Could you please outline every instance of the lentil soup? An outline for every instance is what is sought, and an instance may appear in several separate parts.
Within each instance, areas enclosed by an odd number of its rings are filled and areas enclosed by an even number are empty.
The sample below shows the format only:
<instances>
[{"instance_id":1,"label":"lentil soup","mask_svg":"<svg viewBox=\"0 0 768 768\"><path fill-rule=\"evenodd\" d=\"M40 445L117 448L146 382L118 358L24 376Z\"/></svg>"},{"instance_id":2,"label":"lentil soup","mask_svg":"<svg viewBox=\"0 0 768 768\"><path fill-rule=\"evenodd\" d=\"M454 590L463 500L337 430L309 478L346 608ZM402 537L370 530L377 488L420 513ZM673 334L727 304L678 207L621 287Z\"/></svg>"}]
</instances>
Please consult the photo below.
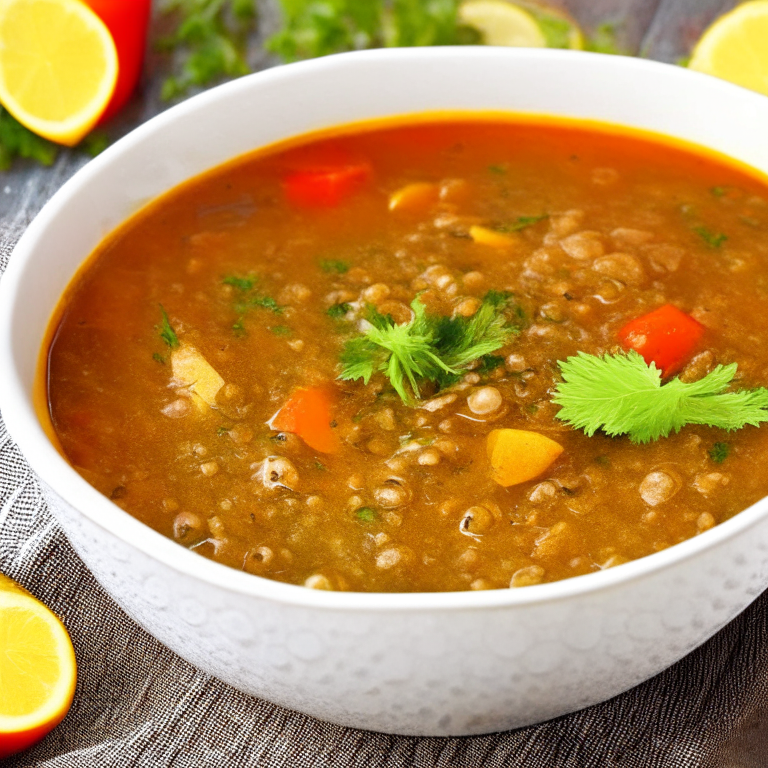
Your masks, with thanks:
<instances>
[{"instance_id":1,"label":"lentil soup","mask_svg":"<svg viewBox=\"0 0 768 768\"><path fill-rule=\"evenodd\" d=\"M757 319L768 298L768 191L762 181L719 158L647 136L577 122L454 117L431 121L375 123L262 150L192 180L155 201L109 237L85 265L62 301L51 335L46 370L50 418L67 460L97 489L144 523L202 555L261 576L322 589L411 592L518 587L589 573L656 552L707 530L768 494L768 475L754 471L768 455L768 432L753 420L713 422L695 415L650 437L632 427L591 429L569 414L562 364L582 352L598 362L635 363L663 376L662 392L705 381L737 363L728 392L758 387L768 381L768 347Z\"/></svg>"}]
</instances>

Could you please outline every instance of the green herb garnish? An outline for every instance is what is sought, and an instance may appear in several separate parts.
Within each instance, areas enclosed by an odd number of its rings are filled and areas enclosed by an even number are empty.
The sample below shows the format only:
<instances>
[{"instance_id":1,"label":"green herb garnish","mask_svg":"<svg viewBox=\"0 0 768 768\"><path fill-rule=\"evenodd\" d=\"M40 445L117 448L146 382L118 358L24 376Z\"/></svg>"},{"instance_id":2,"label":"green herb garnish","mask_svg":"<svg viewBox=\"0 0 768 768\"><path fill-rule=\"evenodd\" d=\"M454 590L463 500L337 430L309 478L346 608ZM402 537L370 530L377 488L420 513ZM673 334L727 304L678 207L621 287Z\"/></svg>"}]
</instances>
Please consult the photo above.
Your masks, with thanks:
<instances>
[{"instance_id":1,"label":"green herb garnish","mask_svg":"<svg viewBox=\"0 0 768 768\"><path fill-rule=\"evenodd\" d=\"M245 52L248 35L255 30L256 0L167 0L163 10L176 21L175 30L157 44L159 49L174 53L178 63L175 74L164 81L160 96L165 100L174 99L185 94L192 88L205 85L223 77L237 77L248 73L250 69L246 61Z\"/></svg>"},{"instance_id":2,"label":"green herb garnish","mask_svg":"<svg viewBox=\"0 0 768 768\"><path fill-rule=\"evenodd\" d=\"M231 427L221 426L216 430L216 435L220 437L230 432Z\"/></svg>"},{"instance_id":3,"label":"green herb garnish","mask_svg":"<svg viewBox=\"0 0 768 768\"><path fill-rule=\"evenodd\" d=\"M724 233L714 233L712 232L704 226L696 226L691 230L704 240L707 245L713 248L719 248L728 238Z\"/></svg>"},{"instance_id":4,"label":"green herb garnish","mask_svg":"<svg viewBox=\"0 0 768 768\"><path fill-rule=\"evenodd\" d=\"M712 195L718 198L723 197L726 193L726 188L721 186L714 186L709 190Z\"/></svg>"},{"instance_id":5,"label":"green herb garnish","mask_svg":"<svg viewBox=\"0 0 768 768\"><path fill-rule=\"evenodd\" d=\"M459 0L352 0L281 0L284 27L267 41L267 48L288 62L340 52L380 47L395 47L470 44L482 42L478 32L458 22L457 12Z\"/></svg>"},{"instance_id":6,"label":"green herb garnish","mask_svg":"<svg viewBox=\"0 0 768 768\"><path fill-rule=\"evenodd\" d=\"M507 173L507 169L504 165L498 164L493 164L488 166L488 171L494 174L499 175L504 175Z\"/></svg>"},{"instance_id":7,"label":"green herb garnish","mask_svg":"<svg viewBox=\"0 0 768 768\"><path fill-rule=\"evenodd\" d=\"M350 265L348 262L340 260L326 259L320 259L319 264L322 271L326 273L340 274L344 274L349 271Z\"/></svg>"},{"instance_id":8,"label":"green herb garnish","mask_svg":"<svg viewBox=\"0 0 768 768\"><path fill-rule=\"evenodd\" d=\"M520 231L550 217L547 213L536 216L521 216L510 223L496 227L497 231L504 232L511 232Z\"/></svg>"},{"instance_id":9,"label":"green herb garnish","mask_svg":"<svg viewBox=\"0 0 768 768\"><path fill-rule=\"evenodd\" d=\"M8 170L16 158L33 160L45 166L53 165L58 153L58 146L36 135L20 123L6 110L0 107L0 171Z\"/></svg>"},{"instance_id":10,"label":"green herb garnish","mask_svg":"<svg viewBox=\"0 0 768 768\"><path fill-rule=\"evenodd\" d=\"M627 434L634 443L644 443L679 431L685 424L701 424L731 430L768 421L768 390L764 388L726 392L736 373L737 365L718 366L704 378L692 383L684 383L678 377L661 386L661 373L654 364L648 365L638 353L631 351L626 354L595 356L581 352L559 363L563 380L557 387L553 402L562 407L556 417L591 436L600 428L610 436Z\"/></svg>"},{"instance_id":11,"label":"green herb garnish","mask_svg":"<svg viewBox=\"0 0 768 768\"><path fill-rule=\"evenodd\" d=\"M233 287L240 291L245 292L250 291L254 286L257 280L257 276L253 275L249 275L243 277L235 275L229 275L222 278L222 283Z\"/></svg>"},{"instance_id":12,"label":"green herb garnish","mask_svg":"<svg viewBox=\"0 0 768 768\"><path fill-rule=\"evenodd\" d=\"M166 311L162 305L159 305L161 312L161 323L156 327L163 342L171 348L175 348L179 346L179 341L175 331L171 325Z\"/></svg>"},{"instance_id":13,"label":"green herb garnish","mask_svg":"<svg viewBox=\"0 0 768 768\"><path fill-rule=\"evenodd\" d=\"M343 302L345 303L338 303L333 305L326 310L326 314L330 317L336 319L341 319L350 311L351 307L350 303Z\"/></svg>"},{"instance_id":14,"label":"green herb garnish","mask_svg":"<svg viewBox=\"0 0 768 768\"><path fill-rule=\"evenodd\" d=\"M355 513L356 517L362 522L369 523L373 522L376 519L377 515L376 511L372 508L368 507L363 507L356 510Z\"/></svg>"},{"instance_id":15,"label":"green herb garnish","mask_svg":"<svg viewBox=\"0 0 768 768\"><path fill-rule=\"evenodd\" d=\"M480 358L479 364L475 370L478 373L482 375L488 373L504 364L504 357L488 354Z\"/></svg>"},{"instance_id":16,"label":"green herb garnish","mask_svg":"<svg viewBox=\"0 0 768 768\"><path fill-rule=\"evenodd\" d=\"M715 442L709 452L710 459L717 464L723 463L730 453L730 445L726 442Z\"/></svg>"},{"instance_id":17,"label":"green herb garnish","mask_svg":"<svg viewBox=\"0 0 768 768\"><path fill-rule=\"evenodd\" d=\"M291 334L292 332L290 327L283 325L278 325L270 328L270 331L274 334L280 336L286 336Z\"/></svg>"},{"instance_id":18,"label":"green herb garnish","mask_svg":"<svg viewBox=\"0 0 768 768\"><path fill-rule=\"evenodd\" d=\"M510 294L490 290L472 318L443 316L427 314L425 306L417 296L411 304L415 317L406 324L396 325L390 316L385 316L370 307L367 316L370 326L364 334L347 341L341 353L342 370L339 378L347 380L363 379L366 385L375 371L384 373L402 400L407 403L420 396L420 383L431 381L442 387L456 381L462 371L476 360L499 349L518 329L508 320L507 307L511 300Z\"/></svg>"},{"instance_id":19,"label":"green herb garnish","mask_svg":"<svg viewBox=\"0 0 768 768\"><path fill-rule=\"evenodd\" d=\"M596 27L593 34L586 41L585 50L599 53L617 55L627 55L628 52L618 43L618 25L611 22L603 22Z\"/></svg>"},{"instance_id":20,"label":"green herb garnish","mask_svg":"<svg viewBox=\"0 0 768 768\"><path fill-rule=\"evenodd\" d=\"M161 355L156 352L152 354L152 359L157 362L164 365L166 361L165 362L165 358Z\"/></svg>"}]
</instances>

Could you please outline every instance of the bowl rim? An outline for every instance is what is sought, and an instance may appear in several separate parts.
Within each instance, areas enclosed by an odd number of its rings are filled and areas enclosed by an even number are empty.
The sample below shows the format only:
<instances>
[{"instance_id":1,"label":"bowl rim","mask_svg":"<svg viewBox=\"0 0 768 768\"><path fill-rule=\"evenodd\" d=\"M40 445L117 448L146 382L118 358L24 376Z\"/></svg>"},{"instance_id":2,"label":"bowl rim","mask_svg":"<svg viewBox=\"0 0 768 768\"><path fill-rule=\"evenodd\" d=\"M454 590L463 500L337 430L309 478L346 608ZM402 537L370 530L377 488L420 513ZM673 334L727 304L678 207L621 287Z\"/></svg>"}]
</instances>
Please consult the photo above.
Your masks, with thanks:
<instances>
[{"instance_id":1,"label":"bowl rim","mask_svg":"<svg viewBox=\"0 0 768 768\"><path fill-rule=\"evenodd\" d=\"M90 486L58 452L43 431L19 372L14 368L12 347L15 295L22 278L22 268L48 224L57 217L63 204L80 190L114 158L132 150L157 131L190 113L213 108L220 99L256 88L259 83L277 83L321 71L331 76L337 68L352 66L359 61L411 60L415 63L449 57L496 60L500 57L527 60L562 60L565 64L588 57L629 73L664 70L666 78L707 80L710 90L757 100L765 98L745 89L690 70L650 60L553 49L522 49L483 47L428 48L382 49L339 54L264 70L205 91L165 111L137 127L79 170L50 198L17 242L0 283L0 371L0 400L6 427L41 481L91 523L164 566L193 579L235 593L296 607L341 611L391 612L502 609L555 602L611 589L673 567L724 544L761 522L768 514L768 496L710 530L661 551L609 569L519 589L448 592L340 592L309 589L242 572L199 555L179 545L137 520Z\"/></svg>"}]
</instances>

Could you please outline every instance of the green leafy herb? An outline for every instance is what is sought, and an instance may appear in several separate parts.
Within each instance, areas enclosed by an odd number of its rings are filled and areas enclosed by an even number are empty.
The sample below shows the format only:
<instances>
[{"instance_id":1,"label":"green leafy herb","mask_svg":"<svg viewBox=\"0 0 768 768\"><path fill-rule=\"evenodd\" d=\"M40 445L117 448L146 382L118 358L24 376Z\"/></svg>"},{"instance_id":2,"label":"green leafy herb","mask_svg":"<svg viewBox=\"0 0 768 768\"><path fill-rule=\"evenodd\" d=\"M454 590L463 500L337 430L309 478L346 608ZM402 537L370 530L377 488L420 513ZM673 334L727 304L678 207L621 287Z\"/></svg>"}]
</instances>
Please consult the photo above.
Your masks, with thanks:
<instances>
[{"instance_id":1,"label":"green leafy herb","mask_svg":"<svg viewBox=\"0 0 768 768\"><path fill-rule=\"evenodd\" d=\"M222 278L222 283L233 287L240 291L245 292L250 291L254 286L257 280L256 275L250 275L243 277L235 275L229 275Z\"/></svg>"},{"instance_id":2,"label":"green leafy herb","mask_svg":"<svg viewBox=\"0 0 768 768\"><path fill-rule=\"evenodd\" d=\"M618 25L611 22L603 22L596 27L592 36L586 40L585 49L589 51L606 54L619 55L627 55L628 52L621 47L618 41Z\"/></svg>"},{"instance_id":3,"label":"green leafy herb","mask_svg":"<svg viewBox=\"0 0 768 768\"><path fill-rule=\"evenodd\" d=\"M166 311L162 305L159 305L161 312L161 323L156 327L163 342L171 348L175 348L179 346L179 341L176 333L171 325Z\"/></svg>"},{"instance_id":4,"label":"green leafy herb","mask_svg":"<svg viewBox=\"0 0 768 768\"><path fill-rule=\"evenodd\" d=\"M499 175L504 175L507 173L507 169L504 165L498 164L493 164L488 166L488 171L494 174Z\"/></svg>"},{"instance_id":5,"label":"green leafy herb","mask_svg":"<svg viewBox=\"0 0 768 768\"><path fill-rule=\"evenodd\" d=\"M557 417L592 436L599 428L611 436L627 434L634 443L644 443L677 432L686 424L702 424L731 430L768 421L768 390L764 388L727 392L737 370L736 364L720 365L699 381L684 384L678 377L661 386L661 373L652 363L649 367L638 353L631 351L626 354L595 356L581 352L559 364L564 381L558 385L553 401L562 407Z\"/></svg>"},{"instance_id":6,"label":"green leafy herb","mask_svg":"<svg viewBox=\"0 0 768 768\"><path fill-rule=\"evenodd\" d=\"M346 51L380 47L394 47L469 44L481 42L479 33L459 23L457 15L459 0L342 0L280 0L283 13L283 28L267 41L267 48L287 61L292 61Z\"/></svg>"},{"instance_id":7,"label":"green leafy herb","mask_svg":"<svg viewBox=\"0 0 768 768\"><path fill-rule=\"evenodd\" d=\"M292 332L290 327L283 325L278 325L270 328L270 331L274 334L280 336L286 336L291 334Z\"/></svg>"},{"instance_id":8,"label":"green leafy herb","mask_svg":"<svg viewBox=\"0 0 768 768\"><path fill-rule=\"evenodd\" d=\"M571 33L573 28L571 23L567 19L534 10L533 13L537 21L538 25L546 40L547 47L551 48L566 49L571 47Z\"/></svg>"},{"instance_id":9,"label":"green leafy herb","mask_svg":"<svg viewBox=\"0 0 768 768\"><path fill-rule=\"evenodd\" d=\"M320 259L319 264L322 271L326 273L344 274L349 271L350 265L348 262L340 260L324 259Z\"/></svg>"},{"instance_id":10,"label":"green leafy herb","mask_svg":"<svg viewBox=\"0 0 768 768\"><path fill-rule=\"evenodd\" d=\"M317 470L322 471L326 471L327 467L321 462L319 460L315 460L314 465Z\"/></svg>"},{"instance_id":11,"label":"green leafy herb","mask_svg":"<svg viewBox=\"0 0 768 768\"><path fill-rule=\"evenodd\" d=\"M714 186L709 190L712 195L718 198L723 197L726 193L726 188L721 186Z\"/></svg>"},{"instance_id":12,"label":"green leafy herb","mask_svg":"<svg viewBox=\"0 0 768 768\"><path fill-rule=\"evenodd\" d=\"M157 362L164 365L166 361L164 357L158 353L156 352L152 354L152 359Z\"/></svg>"},{"instance_id":13,"label":"green leafy herb","mask_svg":"<svg viewBox=\"0 0 768 768\"><path fill-rule=\"evenodd\" d=\"M483 375L488 373L504 364L504 357L488 354L480 358L479 364L475 370L479 374Z\"/></svg>"},{"instance_id":14,"label":"green leafy herb","mask_svg":"<svg viewBox=\"0 0 768 768\"><path fill-rule=\"evenodd\" d=\"M712 232L704 226L693 227L693 232L700 236L705 242L709 246L713 248L719 248L728 238L724 233L714 233Z\"/></svg>"},{"instance_id":15,"label":"green leafy herb","mask_svg":"<svg viewBox=\"0 0 768 768\"><path fill-rule=\"evenodd\" d=\"M723 463L730 453L730 445L726 442L715 442L709 452L710 459L715 463L719 464Z\"/></svg>"},{"instance_id":16,"label":"green leafy herb","mask_svg":"<svg viewBox=\"0 0 768 768\"><path fill-rule=\"evenodd\" d=\"M539 222L548 218L549 218L549 214L543 214L536 216L520 216L511 223L497 227L497 230L501 232L513 232L522 230Z\"/></svg>"},{"instance_id":17,"label":"green leafy herb","mask_svg":"<svg viewBox=\"0 0 768 768\"><path fill-rule=\"evenodd\" d=\"M442 316L427 314L425 306L417 296L411 304L414 316L410 322L398 326L390 316L385 316L370 307L367 316L370 326L364 334L347 341L341 355L342 368L340 378L348 380L361 379L367 384L374 372L383 372L402 400L407 403L420 396L420 382L431 381L442 387L454 382L472 362L499 349L518 329L509 321L507 307L511 300L509 294L490 290L477 312L471 318Z\"/></svg>"},{"instance_id":18,"label":"green leafy herb","mask_svg":"<svg viewBox=\"0 0 768 768\"><path fill-rule=\"evenodd\" d=\"M111 142L109 135L101 130L94 130L85 137L76 147L81 150L91 157L95 157L102 153L107 148Z\"/></svg>"},{"instance_id":19,"label":"green leafy herb","mask_svg":"<svg viewBox=\"0 0 768 768\"><path fill-rule=\"evenodd\" d=\"M370 523L374 521L377 517L377 513L373 508L369 507L361 507L355 511L355 515L361 522Z\"/></svg>"},{"instance_id":20,"label":"green leafy herb","mask_svg":"<svg viewBox=\"0 0 768 768\"><path fill-rule=\"evenodd\" d=\"M216 434L218 437L223 436L228 433L229 433L230 429L230 428L225 426L221 426L217 429Z\"/></svg>"},{"instance_id":21,"label":"green leafy herb","mask_svg":"<svg viewBox=\"0 0 768 768\"><path fill-rule=\"evenodd\" d=\"M175 30L158 44L159 49L175 53L178 65L174 75L165 80L162 87L161 96L164 100L174 99L185 94L193 87L206 85L222 77L236 77L246 74L250 71L244 54L249 33L255 32L256 0L168 0L163 10L176 21Z\"/></svg>"},{"instance_id":22,"label":"green leafy herb","mask_svg":"<svg viewBox=\"0 0 768 768\"><path fill-rule=\"evenodd\" d=\"M351 304L345 302L343 303L338 303L333 305L326 310L326 314L330 317L336 319L340 319L344 317L351 308Z\"/></svg>"},{"instance_id":23,"label":"green leafy herb","mask_svg":"<svg viewBox=\"0 0 768 768\"><path fill-rule=\"evenodd\" d=\"M36 135L20 123L6 110L0 107L0 171L8 170L16 158L33 160L45 166L53 165L58 153L58 146Z\"/></svg>"}]
</instances>

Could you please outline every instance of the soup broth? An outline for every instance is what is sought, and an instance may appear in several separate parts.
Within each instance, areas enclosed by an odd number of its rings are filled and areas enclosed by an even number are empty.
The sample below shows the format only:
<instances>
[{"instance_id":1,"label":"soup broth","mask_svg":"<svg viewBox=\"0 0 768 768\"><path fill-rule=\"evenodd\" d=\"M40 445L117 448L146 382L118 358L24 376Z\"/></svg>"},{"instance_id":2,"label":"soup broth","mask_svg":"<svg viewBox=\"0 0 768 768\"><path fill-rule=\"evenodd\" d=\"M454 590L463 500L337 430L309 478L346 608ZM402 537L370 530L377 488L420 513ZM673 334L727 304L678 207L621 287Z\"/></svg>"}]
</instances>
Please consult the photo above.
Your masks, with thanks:
<instances>
[{"instance_id":1,"label":"soup broth","mask_svg":"<svg viewBox=\"0 0 768 768\"><path fill-rule=\"evenodd\" d=\"M768 382L768 351L760 315L768 299L768 191L762 181L723 160L654 138L586 124L456 116L432 121L364 125L260 151L196 178L152 203L109 237L86 264L63 300L46 360L50 417L66 457L83 477L125 511L198 554L257 575L316 588L363 591L440 591L518 587L589 573L653 553L704 532L768 494L768 474L757 470L768 457L768 429L750 426L731 432L697 423L645 444L599 431L591 436L560 419L553 397L563 377L559 363L577 354L616 355L643 348L647 333L621 334L629 322L671 305L697 333L685 353L664 370L665 380L699 381L721 364L737 363L737 388L757 387ZM433 377L415 376L418 389L383 372L339 378L365 352L372 327L392 336L413 321L421 306L430 318L456 318L453 329L464 334L485 306L498 320L502 343ZM496 432L511 441L503 471L496 464ZM384 347L369 353L380 363Z\"/></svg>"}]
</instances>

